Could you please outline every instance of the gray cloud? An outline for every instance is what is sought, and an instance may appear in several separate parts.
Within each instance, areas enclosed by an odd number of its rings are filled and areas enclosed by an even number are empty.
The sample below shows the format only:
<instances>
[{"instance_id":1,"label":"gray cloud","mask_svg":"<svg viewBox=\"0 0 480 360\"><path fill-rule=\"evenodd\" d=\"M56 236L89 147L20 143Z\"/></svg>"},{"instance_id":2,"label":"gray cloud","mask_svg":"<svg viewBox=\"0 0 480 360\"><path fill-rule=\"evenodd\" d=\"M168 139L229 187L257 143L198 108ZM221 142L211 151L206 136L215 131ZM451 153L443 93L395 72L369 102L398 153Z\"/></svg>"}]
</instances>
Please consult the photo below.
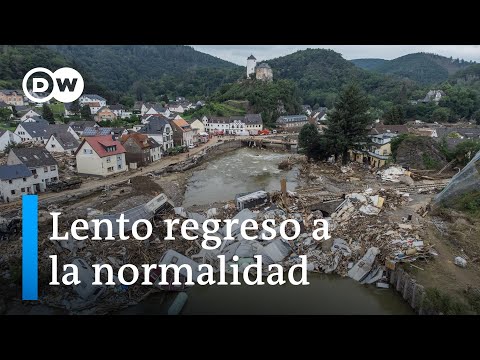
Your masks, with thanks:
<instances>
[{"instance_id":1,"label":"gray cloud","mask_svg":"<svg viewBox=\"0 0 480 360\"><path fill-rule=\"evenodd\" d=\"M407 54L419 52L428 52L455 58L463 58L463 60L480 62L480 45L192 45L196 50L207 53L240 65L245 65L247 57L252 54L260 61L274 58L292 53L296 51L311 48L322 48L331 49L342 54L345 59L368 58L374 58L393 59Z\"/></svg>"}]
</instances>

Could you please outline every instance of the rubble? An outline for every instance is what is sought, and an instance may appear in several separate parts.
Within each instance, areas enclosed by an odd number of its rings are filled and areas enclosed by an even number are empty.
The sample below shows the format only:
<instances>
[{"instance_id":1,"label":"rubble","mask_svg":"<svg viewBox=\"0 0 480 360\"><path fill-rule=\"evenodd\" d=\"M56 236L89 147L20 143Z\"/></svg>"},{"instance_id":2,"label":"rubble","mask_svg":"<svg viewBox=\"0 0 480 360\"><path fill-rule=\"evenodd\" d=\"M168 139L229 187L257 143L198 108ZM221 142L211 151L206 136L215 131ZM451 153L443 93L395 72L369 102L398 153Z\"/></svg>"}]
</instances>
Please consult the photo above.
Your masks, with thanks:
<instances>
[{"instance_id":1,"label":"rubble","mask_svg":"<svg viewBox=\"0 0 480 360\"><path fill-rule=\"evenodd\" d=\"M460 267L465 268L466 268L467 264L467 260L459 256L456 256L454 260L454 264Z\"/></svg>"}]
</instances>

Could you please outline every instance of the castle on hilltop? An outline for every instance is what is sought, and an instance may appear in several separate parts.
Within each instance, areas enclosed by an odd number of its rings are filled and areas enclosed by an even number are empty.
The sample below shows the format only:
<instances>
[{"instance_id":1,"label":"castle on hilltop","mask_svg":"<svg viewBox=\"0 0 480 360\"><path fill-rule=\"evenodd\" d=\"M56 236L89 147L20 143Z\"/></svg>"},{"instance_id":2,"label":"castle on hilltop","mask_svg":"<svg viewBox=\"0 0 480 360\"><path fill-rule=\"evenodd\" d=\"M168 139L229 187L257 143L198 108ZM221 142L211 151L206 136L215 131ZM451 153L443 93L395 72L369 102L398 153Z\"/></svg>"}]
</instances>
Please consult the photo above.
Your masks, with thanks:
<instances>
[{"instance_id":1,"label":"castle on hilltop","mask_svg":"<svg viewBox=\"0 0 480 360\"><path fill-rule=\"evenodd\" d=\"M247 59L247 78L250 78L252 74L255 74L255 78L258 80L271 81L273 80L273 72L270 66L266 63L261 63L257 66L256 62L256 58L252 55L250 55Z\"/></svg>"}]
</instances>

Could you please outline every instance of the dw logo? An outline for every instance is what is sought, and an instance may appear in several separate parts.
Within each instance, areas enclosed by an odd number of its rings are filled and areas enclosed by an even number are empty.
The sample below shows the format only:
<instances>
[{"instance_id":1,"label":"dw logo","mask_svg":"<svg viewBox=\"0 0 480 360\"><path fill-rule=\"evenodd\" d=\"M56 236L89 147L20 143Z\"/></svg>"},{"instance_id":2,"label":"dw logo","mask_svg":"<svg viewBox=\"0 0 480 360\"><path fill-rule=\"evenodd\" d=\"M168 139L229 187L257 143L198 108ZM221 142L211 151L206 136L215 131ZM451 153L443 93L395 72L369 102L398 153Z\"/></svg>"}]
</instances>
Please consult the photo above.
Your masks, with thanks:
<instances>
[{"instance_id":1,"label":"dw logo","mask_svg":"<svg viewBox=\"0 0 480 360\"><path fill-rule=\"evenodd\" d=\"M61 102L68 103L72 102L79 98L83 92L84 86L84 82L82 77L79 72L74 69L66 67L59 69L52 73L50 70L40 67L36 67L28 72L23 79L22 86L25 96L33 102L42 103L48 101L53 98ZM27 84L31 76L37 73L44 73L50 78L51 86L46 76L44 77L32 77L32 89L31 94L28 90ZM36 96L33 94L43 95L42 94L51 88L50 94L44 97Z\"/></svg>"}]
</instances>

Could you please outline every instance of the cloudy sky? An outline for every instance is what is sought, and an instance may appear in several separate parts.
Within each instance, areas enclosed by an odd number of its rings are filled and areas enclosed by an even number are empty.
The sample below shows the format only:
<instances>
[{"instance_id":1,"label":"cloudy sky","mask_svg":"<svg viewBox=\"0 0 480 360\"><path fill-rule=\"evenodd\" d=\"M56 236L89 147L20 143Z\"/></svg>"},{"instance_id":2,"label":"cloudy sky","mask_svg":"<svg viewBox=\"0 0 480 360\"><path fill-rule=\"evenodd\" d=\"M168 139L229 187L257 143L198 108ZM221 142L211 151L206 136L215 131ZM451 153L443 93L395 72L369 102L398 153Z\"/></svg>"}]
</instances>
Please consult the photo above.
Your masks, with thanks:
<instances>
[{"instance_id":1,"label":"cloudy sky","mask_svg":"<svg viewBox=\"0 0 480 360\"><path fill-rule=\"evenodd\" d=\"M480 62L480 45L192 45L195 49L218 57L240 65L245 65L247 57L252 54L260 61L286 55L302 49L311 48L324 48L331 49L342 54L344 58L348 59L367 58L376 58L391 59L408 54L418 52L430 52L449 57L458 58Z\"/></svg>"}]
</instances>

